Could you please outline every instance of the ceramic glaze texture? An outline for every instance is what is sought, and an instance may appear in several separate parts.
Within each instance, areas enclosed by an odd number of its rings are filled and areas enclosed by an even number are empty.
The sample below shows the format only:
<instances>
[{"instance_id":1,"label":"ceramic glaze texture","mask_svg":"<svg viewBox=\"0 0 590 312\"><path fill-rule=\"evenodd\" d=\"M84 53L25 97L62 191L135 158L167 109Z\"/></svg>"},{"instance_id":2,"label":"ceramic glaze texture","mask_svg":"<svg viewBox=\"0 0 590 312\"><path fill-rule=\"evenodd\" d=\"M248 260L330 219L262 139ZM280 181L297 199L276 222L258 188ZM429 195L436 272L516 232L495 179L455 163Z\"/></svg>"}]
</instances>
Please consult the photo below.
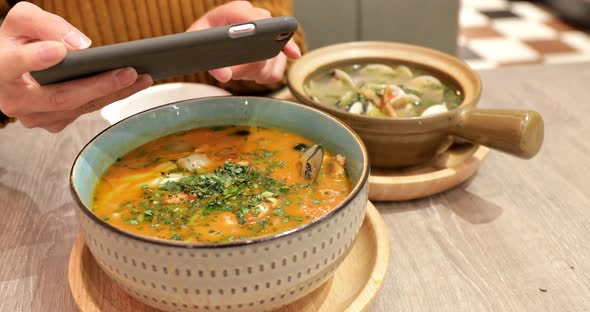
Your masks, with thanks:
<instances>
[{"instance_id":1,"label":"ceramic glaze texture","mask_svg":"<svg viewBox=\"0 0 590 312\"><path fill-rule=\"evenodd\" d=\"M307 53L289 69L288 78L289 89L296 98L303 103L330 113L354 129L365 143L373 166L391 168L423 164L449 148L455 136L526 159L533 157L539 150L543 141L544 130L543 121L539 113L528 110L487 110L476 108L481 92L481 83L478 75L459 59L435 50L400 43L367 41L337 44L324 47ZM346 65L371 63L392 64L403 64L413 68L423 70L461 90L463 101L459 107L448 112L426 117L396 118L371 117L347 112L342 110L315 102L305 90L304 86L315 74Z\"/></svg>"},{"instance_id":2,"label":"ceramic glaze texture","mask_svg":"<svg viewBox=\"0 0 590 312\"><path fill-rule=\"evenodd\" d=\"M131 295L143 303L165 310L201 311L205 310L266 311L274 309L300 298L318 287L329 278L348 253L354 242L363 219L367 199L365 186L349 205L324 222L281 238L258 244L221 248L195 249L157 246L116 234L106 229L83 214L78 213L85 240L100 266Z\"/></svg>"},{"instance_id":3,"label":"ceramic glaze texture","mask_svg":"<svg viewBox=\"0 0 590 312\"><path fill-rule=\"evenodd\" d=\"M78 216L84 238L100 266L132 296L147 304L166 311L265 311L274 309L291 302L313 291L329 278L351 249L362 223L366 207L368 166L364 147L355 134L332 117L300 105L268 99L227 97L223 98L195 100L174 104L134 116L106 130L85 147L76 161L72 171L73 193L79 200ZM345 203L326 216L315 222L270 238L263 238L252 242L220 245L192 245L151 239L143 239L114 229L87 211L85 206L90 202L93 186L100 175L117 156L138 145L168 133L192 128L233 123L278 127L301 134L323 144L333 151L348 156L347 167L355 187ZM133 136L137 142L129 143L128 136ZM150 123L155 117L160 123Z\"/></svg>"}]
</instances>

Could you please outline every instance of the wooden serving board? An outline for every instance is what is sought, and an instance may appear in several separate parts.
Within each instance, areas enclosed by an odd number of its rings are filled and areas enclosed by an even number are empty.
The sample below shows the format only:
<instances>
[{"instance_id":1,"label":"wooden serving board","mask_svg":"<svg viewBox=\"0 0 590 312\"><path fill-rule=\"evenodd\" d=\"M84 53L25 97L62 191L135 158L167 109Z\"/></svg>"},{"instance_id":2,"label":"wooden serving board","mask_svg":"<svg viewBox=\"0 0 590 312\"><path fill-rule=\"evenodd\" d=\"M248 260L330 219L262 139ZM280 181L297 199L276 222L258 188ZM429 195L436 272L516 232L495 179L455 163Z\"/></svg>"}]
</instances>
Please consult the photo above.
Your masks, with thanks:
<instances>
[{"instance_id":1,"label":"wooden serving board","mask_svg":"<svg viewBox=\"0 0 590 312\"><path fill-rule=\"evenodd\" d=\"M376 297L380 290L388 267L390 254L389 237L384 221L375 207L369 202L367 208L366 216L354 246L350 253L335 272L333 277L315 291L293 303L278 310L282 312L351 311L366 311ZM95 261L83 238L79 236L72 249L69 262L69 281L71 293L80 311L85 312L150 312L159 311L137 301L128 295L112 280L102 271Z\"/></svg>"},{"instance_id":2,"label":"wooden serving board","mask_svg":"<svg viewBox=\"0 0 590 312\"><path fill-rule=\"evenodd\" d=\"M373 201L397 201L410 200L430 196L450 189L465 181L476 173L489 151L487 147L471 144L458 144L453 146L430 163L418 166L401 169L387 170L373 169L369 178L369 199Z\"/></svg>"}]
</instances>

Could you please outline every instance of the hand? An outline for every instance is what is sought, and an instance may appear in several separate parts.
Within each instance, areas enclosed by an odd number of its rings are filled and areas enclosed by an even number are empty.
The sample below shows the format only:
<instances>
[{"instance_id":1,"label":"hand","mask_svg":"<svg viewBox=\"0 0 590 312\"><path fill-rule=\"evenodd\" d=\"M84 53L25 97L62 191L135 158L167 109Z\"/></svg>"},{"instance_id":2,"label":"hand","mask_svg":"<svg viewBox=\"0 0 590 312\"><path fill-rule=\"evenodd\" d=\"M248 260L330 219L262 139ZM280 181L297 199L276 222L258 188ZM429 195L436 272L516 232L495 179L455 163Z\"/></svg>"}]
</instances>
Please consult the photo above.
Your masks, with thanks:
<instances>
[{"instance_id":1,"label":"hand","mask_svg":"<svg viewBox=\"0 0 590 312\"><path fill-rule=\"evenodd\" d=\"M252 80L262 84L271 83L279 81L283 76L287 61L287 57L297 59L301 56L300 50L293 40L291 39L285 46L282 52L274 58L268 60L229 67L211 70L210 74L218 80L225 83L231 79L242 80ZM194 23L187 31L192 31L238 23L248 22L253 20L271 18L271 13L264 9L253 7L251 3L247 1L234 1L218 7L208 12Z\"/></svg>"},{"instance_id":2,"label":"hand","mask_svg":"<svg viewBox=\"0 0 590 312\"><path fill-rule=\"evenodd\" d=\"M91 40L59 16L44 11L35 5L25 2L20 2L9 11L0 29L0 63L2 67L0 74L0 111L10 117L15 117L27 128L41 127L51 132L60 131L82 114L93 112L115 101L122 99L150 86L153 80L147 75L139 76L133 68L118 69L87 78L44 86L40 86L32 77L29 72L48 68L60 62L68 51L88 48L91 44Z\"/></svg>"}]
</instances>

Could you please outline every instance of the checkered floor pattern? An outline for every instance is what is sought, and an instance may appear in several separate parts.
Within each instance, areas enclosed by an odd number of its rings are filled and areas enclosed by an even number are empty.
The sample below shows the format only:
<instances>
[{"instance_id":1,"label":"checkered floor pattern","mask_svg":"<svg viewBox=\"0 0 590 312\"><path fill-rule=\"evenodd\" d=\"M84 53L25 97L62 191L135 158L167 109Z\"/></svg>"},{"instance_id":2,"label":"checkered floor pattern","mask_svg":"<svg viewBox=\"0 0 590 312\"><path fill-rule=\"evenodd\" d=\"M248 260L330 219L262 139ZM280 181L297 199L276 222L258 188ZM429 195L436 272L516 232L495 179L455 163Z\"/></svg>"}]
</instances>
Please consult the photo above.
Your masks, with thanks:
<instances>
[{"instance_id":1,"label":"checkered floor pattern","mask_svg":"<svg viewBox=\"0 0 590 312\"><path fill-rule=\"evenodd\" d=\"M460 35L459 40L461 57L474 69L481 69L520 64L551 63L563 63L585 61L590 61L590 31L576 29L557 18L555 14L546 8L531 2L498 0L462 0L462 6L460 14Z\"/></svg>"}]
</instances>

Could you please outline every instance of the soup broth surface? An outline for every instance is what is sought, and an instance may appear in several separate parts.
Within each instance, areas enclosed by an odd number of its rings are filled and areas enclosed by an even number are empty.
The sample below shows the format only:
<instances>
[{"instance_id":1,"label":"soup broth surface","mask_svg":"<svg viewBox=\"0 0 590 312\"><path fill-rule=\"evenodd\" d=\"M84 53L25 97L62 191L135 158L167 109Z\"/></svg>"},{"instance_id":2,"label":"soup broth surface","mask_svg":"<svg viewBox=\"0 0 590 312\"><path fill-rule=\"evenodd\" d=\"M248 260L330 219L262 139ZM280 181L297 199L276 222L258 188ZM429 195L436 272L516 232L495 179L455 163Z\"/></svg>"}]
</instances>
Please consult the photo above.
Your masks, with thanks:
<instances>
[{"instance_id":1,"label":"soup broth surface","mask_svg":"<svg viewBox=\"0 0 590 312\"><path fill-rule=\"evenodd\" d=\"M334 209L351 192L351 182L346 173L345 158L325 150L322 166L316 181L310 184L301 174L301 163L299 159L305 149L315 143L301 136L278 129L240 126L228 126L196 129L177 133L157 139L135 149L119 158L101 177L95 188L92 207L95 214L112 225L129 232L157 238L189 242L213 243L237 241L270 235L291 229L319 218Z\"/></svg>"},{"instance_id":2,"label":"soup broth surface","mask_svg":"<svg viewBox=\"0 0 590 312\"><path fill-rule=\"evenodd\" d=\"M461 92L457 89L424 71L410 68L404 65L369 64L357 65L344 66L321 73L309 80L304 87L308 95L316 102L355 114L361 114L374 117L387 117L396 118L430 116L446 112L459 106L462 100Z\"/></svg>"}]
</instances>

